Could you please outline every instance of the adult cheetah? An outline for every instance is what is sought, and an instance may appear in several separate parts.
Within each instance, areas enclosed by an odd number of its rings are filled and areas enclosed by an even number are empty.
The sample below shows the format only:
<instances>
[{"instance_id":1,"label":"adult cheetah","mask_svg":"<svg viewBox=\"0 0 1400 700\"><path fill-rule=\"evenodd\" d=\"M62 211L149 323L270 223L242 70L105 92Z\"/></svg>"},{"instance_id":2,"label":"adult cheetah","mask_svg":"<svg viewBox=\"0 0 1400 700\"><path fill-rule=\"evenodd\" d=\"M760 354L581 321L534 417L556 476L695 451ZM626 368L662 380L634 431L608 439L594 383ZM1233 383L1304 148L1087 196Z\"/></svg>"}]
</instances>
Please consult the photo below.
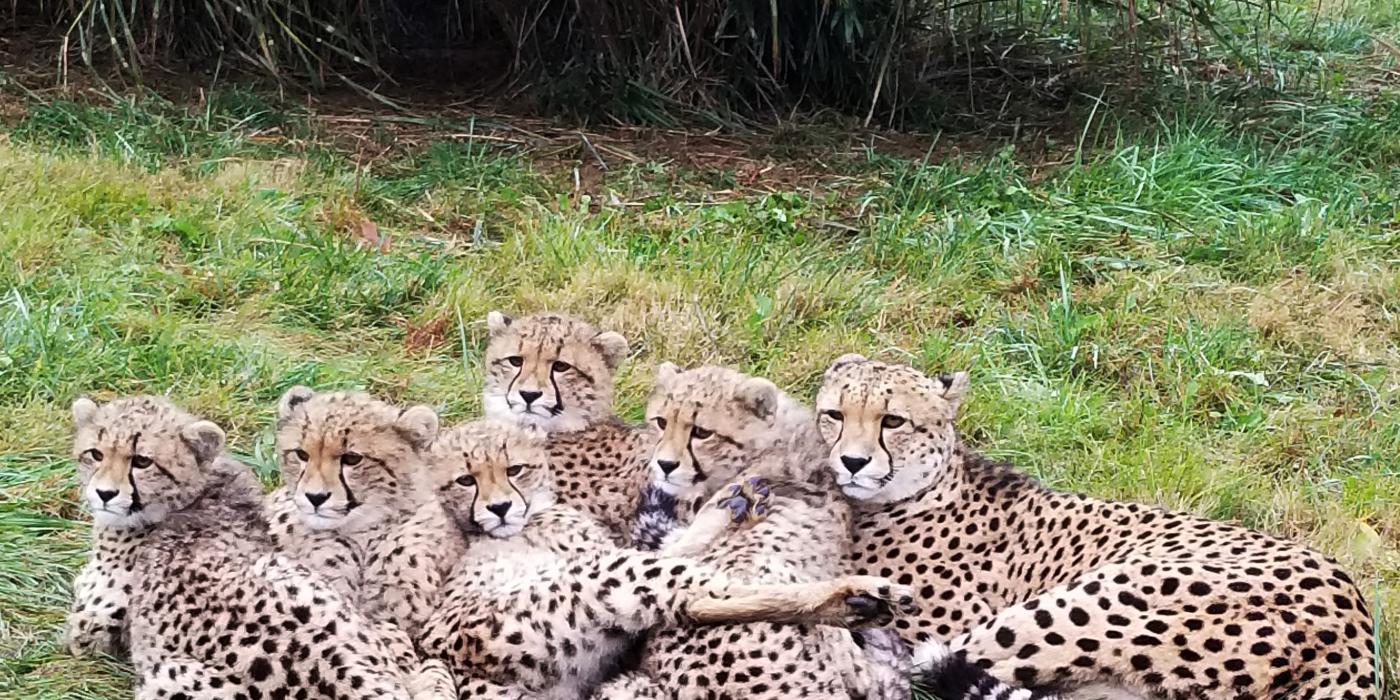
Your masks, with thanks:
<instances>
[{"instance_id":1,"label":"adult cheetah","mask_svg":"<svg viewBox=\"0 0 1400 700\"><path fill-rule=\"evenodd\" d=\"M664 542L731 578L753 584L793 584L833 578L842 571L849 541L850 509L822 462L824 451L811 411L779 390L772 382L720 367L704 367L683 371L669 363L660 364L646 416L657 441L651 457L652 484L639 517L638 542L650 542L696 507L692 505L719 498L748 526L725 529L701 547L691 548L668 535ZM909 697L906 659L897 636L886 632L863 651L845 629L805 625L748 624L659 630L649 639L639 669L602 687L599 697L702 698L716 697L791 698ZM685 538L710 524L695 522L682 532Z\"/></svg>"},{"instance_id":2,"label":"adult cheetah","mask_svg":"<svg viewBox=\"0 0 1400 700\"><path fill-rule=\"evenodd\" d=\"M120 398L100 406L85 397L74 402L74 451L84 500L93 514L94 551L74 585L75 600L66 634L69 648L78 653L122 649L127 639L137 678L136 697L145 698L409 698L402 676L366 620L325 582L272 549L262 512L260 487L248 467L223 456L224 432L213 423L192 417L161 397Z\"/></svg>"},{"instance_id":3,"label":"adult cheetah","mask_svg":"<svg viewBox=\"0 0 1400 700\"><path fill-rule=\"evenodd\" d=\"M438 698L454 696L448 674L436 664L422 664L413 648L411 631L421 627L433 610L442 581L463 552L464 542L447 522L428 485L426 451L438 433L437 413L424 405L401 409L360 392L316 392L300 385L287 391L279 402L276 446L285 484L268 497L274 539L278 546L336 585L371 620L412 679L415 697Z\"/></svg>"},{"instance_id":4,"label":"adult cheetah","mask_svg":"<svg viewBox=\"0 0 1400 700\"><path fill-rule=\"evenodd\" d=\"M1241 527L1132 503L1110 502L1049 489L1008 466L991 462L963 444L954 426L956 412L970 384L967 373L929 378L913 368L843 355L826 371L816 402L821 433L830 447L828 465L857 508L851 572L880 574L920 588L925 614L894 623L924 660L942 659L946 649L991 671L995 677L1033 687L1072 687L1104 682L1144 695L1179 698L1373 698L1377 695L1371 621L1363 594L1336 562L1302 546Z\"/></svg>"},{"instance_id":5,"label":"adult cheetah","mask_svg":"<svg viewBox=\"0 0 1400 700\"><path fill-rule=\"evenodd\" d=\"M614 374L628 353L628 342L617 332L602 331L578 319L547 312L515 319L495 310L487 316L489 339L484 358L483 406L486 416L544 431L548 436L549 459L555 472L557 498L603 523L614 540L626 544L631 519L647 479L647 458L653 439L646 427L626 424L612 412Z\"/></svg>"},{"instance_id":6,"label":"adult cheetah","mask_svg":"<svg viewBox=\"0 0 1400 700\"><path fill-rule=\"evenodd\" d=\"M600 526L578 510L554 502L546 450L537 437L498 421L484 420L442 434L433 448L437 489L443 508L468 539L467 553L444 586L442 601L417 640L425 654L443 660L458 677L460 697L524 697L577 698L603 678L634 635L658 626L760 620L841 623L887 609L887 601L912 600L912 592L871 577L842 578L794 585L743 585L729 581L720 571L685 558L617 549L607 543ZM679 539L677 548L700 549L729 524L729 512L717 506L701 514L705 527Z\"/></svg>"}]
</instances>

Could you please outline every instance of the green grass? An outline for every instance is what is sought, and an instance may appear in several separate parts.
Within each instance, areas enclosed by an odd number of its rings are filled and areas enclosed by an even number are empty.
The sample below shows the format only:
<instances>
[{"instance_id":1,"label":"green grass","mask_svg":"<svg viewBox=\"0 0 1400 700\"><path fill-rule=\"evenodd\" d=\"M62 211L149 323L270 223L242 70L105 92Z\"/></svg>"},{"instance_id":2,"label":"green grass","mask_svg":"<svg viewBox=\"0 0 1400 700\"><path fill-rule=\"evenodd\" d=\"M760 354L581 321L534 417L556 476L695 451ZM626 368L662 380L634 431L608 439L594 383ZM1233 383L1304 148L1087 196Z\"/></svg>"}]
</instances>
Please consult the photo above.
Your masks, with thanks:
<instances>
[{"instance_id":1,"label":"green grass","mask_svg":"<svg viewBox=\"0 0 1400 700\"><path fill-rule=\"evenodd\" d=\"M158 100L33 104L0 147L0 495L0 698L104 698L122 695L130 680L118 662L74 661L56 648L72 574L84 557L86 534L67 457L68 404L76 395L163 392L227 427L233 449L271 478L270 429L275 399L289 385L360 386L393 399L429 402L454 421L476 415L485 311L559 309L624 332L636 349L621 378L621 411L637 417L655 363L723 362L765 375L807 398L828 360L850 349L935 370L970 368L976 385L961 422L971 441L1060 487L1179 508L1308 541L1349 565L1375 599L1392 700L1400 629L1400 104L1395 89L1351 89L1372 32L1396 38L1394 14L1361 19L1342 13L1284 52L1323 54L1349 78L1294 97L1258 100L1197 96L1143 115L1107 106L1082 123L1065 165L1040 169L1015 148L924 162L863 153L843 158L828 187L724 199L703 190L704 183L732 182L733 173L690 172L661 161L619 167L589 201L568 194L573 179L518 152L469 141L440 141L356 168L353 153L318 139L314 123L250 92L215 93L197 109ZM392 236L388 252L356 248L353 233L367 216Z\"/></svg>"}]
</instances>

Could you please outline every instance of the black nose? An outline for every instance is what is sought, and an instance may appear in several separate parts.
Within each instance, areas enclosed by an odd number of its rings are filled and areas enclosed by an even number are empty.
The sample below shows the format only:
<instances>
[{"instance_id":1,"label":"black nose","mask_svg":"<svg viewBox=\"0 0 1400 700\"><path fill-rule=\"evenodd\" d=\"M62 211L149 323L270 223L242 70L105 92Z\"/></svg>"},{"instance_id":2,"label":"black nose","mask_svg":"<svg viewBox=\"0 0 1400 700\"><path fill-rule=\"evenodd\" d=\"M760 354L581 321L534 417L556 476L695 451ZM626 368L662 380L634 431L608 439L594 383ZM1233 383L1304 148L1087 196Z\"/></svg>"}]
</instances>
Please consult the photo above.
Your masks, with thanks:
<instances>
[{"instance_id":1,"label":"black nose","mask_svg":"<svg viewBox=\"0 0 1400 700\"><path fill-rule=\"evenodd\" d=\"M543 392L539 391L523 391L518 392L527 407L542 396Z\"/></svg>"},{"instance_id":2,"label":"black nose","mask_svg":"<svg viewBox=\"0 0 1400 700\"><path fill-rule=\"evenodd\" d=\"M853 475L865 467L871 461L871 457L856 457L848 455L842 455L840 459L845 468Z\"/></svg>"},{"instance_id":3,"label":"black nose","mask_svg":"<svg viewBox=\"0 0 1400 700\"><path fill-rule=\"evenodd\" d=\"M487 510L493 513L500 518L504 520L512 505L510 502L498 502L486 506Z\"/></svg>"},{"instance_id":4,"label":"black nose","mask_svg":"<svg viewBox=\"0 0 1400 700\"><path fill-rule=\"evenodd\" d=\"M112 490L108 490L96 489L95 492L104 505L105 504L118 495L118 491Z\"/></svg>"},{"instance_id":5,"label":"black nose","mask_svg":"<svg viewBox=\"0 0 1400 700\"><path fill-rule=\"evenodd\" d=\"M658 460L655 462L664 475L668 475L678 468L679 464L677 461L663 460Z\"/></svg>"},{"instance_id":6,"label":"black nose","mask_svg":"<svg viewBox=\"0 0 1400 700\"><path fill-rule=\"evenodd\" d=\"M329 499L330 495L328 492L314 493L309 492L304 495L306 499L314 508L318 508Z\"/></svg>"}]
</instances>

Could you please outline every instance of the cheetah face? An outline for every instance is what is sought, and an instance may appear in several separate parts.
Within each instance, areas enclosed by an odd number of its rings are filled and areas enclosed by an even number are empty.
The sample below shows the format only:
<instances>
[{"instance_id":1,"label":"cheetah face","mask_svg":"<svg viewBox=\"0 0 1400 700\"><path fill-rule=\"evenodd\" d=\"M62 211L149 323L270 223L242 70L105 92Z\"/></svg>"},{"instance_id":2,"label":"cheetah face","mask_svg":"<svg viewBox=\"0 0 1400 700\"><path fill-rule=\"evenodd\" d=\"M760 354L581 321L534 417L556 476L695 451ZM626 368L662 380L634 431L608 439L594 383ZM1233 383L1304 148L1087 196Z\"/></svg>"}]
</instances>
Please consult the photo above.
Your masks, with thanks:
<instances>
[{"instance_id":1,"label":"cheetah face","mask_svg":"<svg viewBox=\"0 0 1400 700\"><path fill-rule=\"evenodd\" d=\"M657 440L650 461L651 482L669 494L685 496L709 492L732 479L749 467L757 447L772 429L781 392L770 381L719 367L703 367L682 372L675 364L664 363L658 367L652 395L647 408L647 422Z\"/></svg>"},{"instance_id":2,"label":"cheetah face","mask_svg":"<svg viewBox=\"0 0 1400 700\"><path fill-rule=\"evenodd\" d=\"M223 431L214 423L192 417L161 397L144 396L118 399L100 406L87 398L80 398L71 406L75 425L74 456L79 472L82 497L99 527L140 527L162 521L170 512L185 508L197 498L207 484L207 467L221 454L225 439Z\"/></svg>"},{"instance_id":3,"label":"cheetah face","mask_svg":"<svg viewBox=\"0 0 1400 700\"><path fill-rule=\"evenodd\" d=\"M840 357L825 373L816 401L819 431L830 450L828 463L844 493L852 499L891 502L910 497L940 477L956 444L954 421L956 411L969 383L966 372L931 378L910 367L880 363L854 354Z\"/></svg>"},{"instance_id":4,"label":"cheetah face","mask_svg":"<svg viewBox=\"0 0 1400 700\"><path fill-rule=\"evenodd\" d=\"M431 468L434 487L445 510L464 532L481 532L496 538L510 537L523 531L530 517L553 505L552 485L545 447L541 438L514 425L485 418L443 432L431 450Z\"/></svg>"},{"instance_id":5,"label":"cheetah face","mask_svg":"<svg viewBox=\"0 0 1400 700\"><path fill-rule=\"evenodd\" d=\"M582 321L555 314L541 314L515 319L493 310L487 318L490 337L485 355L486 373L483 402L486 416L550 432L580 430L611 413L614 373L628 352L627 340L615 332L601 332Z\"/></svg>"},{"instance_id":6,"label":"cheetah face","mask_svg":"<svg viewBox=\"0 0 1400 700\"><path fill-rule=\"evenodd\" d=\"M402 410L361 393L343 392L318 393L300 385L289 390L280 401L276 445L284 482L293 485L293 499L308 528L354 531L373 526L390 513L412 507L424 467L422 454L437 436L438 422L435 411L422 405Z\"/></svg>"}]
</instances>

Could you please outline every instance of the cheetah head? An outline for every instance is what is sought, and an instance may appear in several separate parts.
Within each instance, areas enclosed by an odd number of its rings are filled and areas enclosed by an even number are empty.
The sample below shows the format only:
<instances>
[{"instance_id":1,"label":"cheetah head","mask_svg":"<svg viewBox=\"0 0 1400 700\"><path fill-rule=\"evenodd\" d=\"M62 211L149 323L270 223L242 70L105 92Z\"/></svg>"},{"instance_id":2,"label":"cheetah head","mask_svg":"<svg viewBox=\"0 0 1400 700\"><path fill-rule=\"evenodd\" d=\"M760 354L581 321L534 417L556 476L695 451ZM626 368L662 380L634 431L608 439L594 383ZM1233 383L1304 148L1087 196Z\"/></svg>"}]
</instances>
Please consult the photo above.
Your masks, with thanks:
<instances>
[{"instance_id":1,"label":"cheetah head","mask_svg":"<svg viewBox=\"0 0 1400 700\"><path fill-rule=\"evenodd\" d=\"M316 392L300 385L287 391L279 402L276 447L285 483L294 485L293 499L307 526L316 529L358 530L372 526L390 514L415 507L424 468L424 453L438 433L437 413L424 405L401 409L358 392Z\"/></svg>"},{"instance_id":2,"label":"cheetah head","mask_svg":"<svg viewBox=\"0 0 1400 700\"><path fill-rule=\"evenodd\" d=\"M939 478L957 444L954 422L959 405L970 383L966 372L930 377L910 367L872 361L856 354L839 357L826 371L816 399L818 428L830 450L828 463L845 495L855 499L891 503L908 497Z\"/></svg>"},{"instance_id":3,"label":"cheetah head","mask_svg":"<svg viewBox=\"0 0 1400 700\"><path fill-rule=\"evenodd\" d=\"M73 452L78 468L83 498L98 525L106 527L139 527L162 521L169 513L189 506L205 489L213 464L224 448L225 434L215 423L193 417L162 397L143 396L117 399L101 405L87 398L78 398L71 407L76 429Z\"/></svg>"},{"instance_id":4,"label":"cheetah head","mask_svg":"<svg viewBox=\"0 0 1400 700\"><path fill-rule=\"evenodd\" d=\"M490 419L483 419L461 425L443 432L434 444L431 455L433 485L444 508L462 530L469 532L482 532L493 537L509 537L522 531L531 516L549 507L553 502L552 484L542 437L512 424Z\"/></svg>"},{"instance_id":5,"label":"cheetah head","mask_svg":"<svg viewBox=\"0 0 1400 700\"><path fill-rule=\"evenodd\" d=\"M628 352L628 342L618 333L598 330L587 323L562 315L545 313L514 319L494 310L487 317L489 340L485 355L486 374L482 405L487 416L551 432L580 430L610 414L615 372Z\"/></svg>"},{"instance_id":6,"label":"cheetah head","mask_svg":"<svg viewBox=\"0 0 1400 700\"><path fill-rule=\"evenodd\" d=\"M780 436L790 414L800 412L809 417L803 421L810 424L810 414L767 379L749 376L727 368L708 366L683 371L669 361L658 366L651 397L646 410L647 422L657 440L650 459L651 483L673 495L688 496L708 493L730 481L753 464L755 457L767 450Z\"/></svg>"}]
</instances>

